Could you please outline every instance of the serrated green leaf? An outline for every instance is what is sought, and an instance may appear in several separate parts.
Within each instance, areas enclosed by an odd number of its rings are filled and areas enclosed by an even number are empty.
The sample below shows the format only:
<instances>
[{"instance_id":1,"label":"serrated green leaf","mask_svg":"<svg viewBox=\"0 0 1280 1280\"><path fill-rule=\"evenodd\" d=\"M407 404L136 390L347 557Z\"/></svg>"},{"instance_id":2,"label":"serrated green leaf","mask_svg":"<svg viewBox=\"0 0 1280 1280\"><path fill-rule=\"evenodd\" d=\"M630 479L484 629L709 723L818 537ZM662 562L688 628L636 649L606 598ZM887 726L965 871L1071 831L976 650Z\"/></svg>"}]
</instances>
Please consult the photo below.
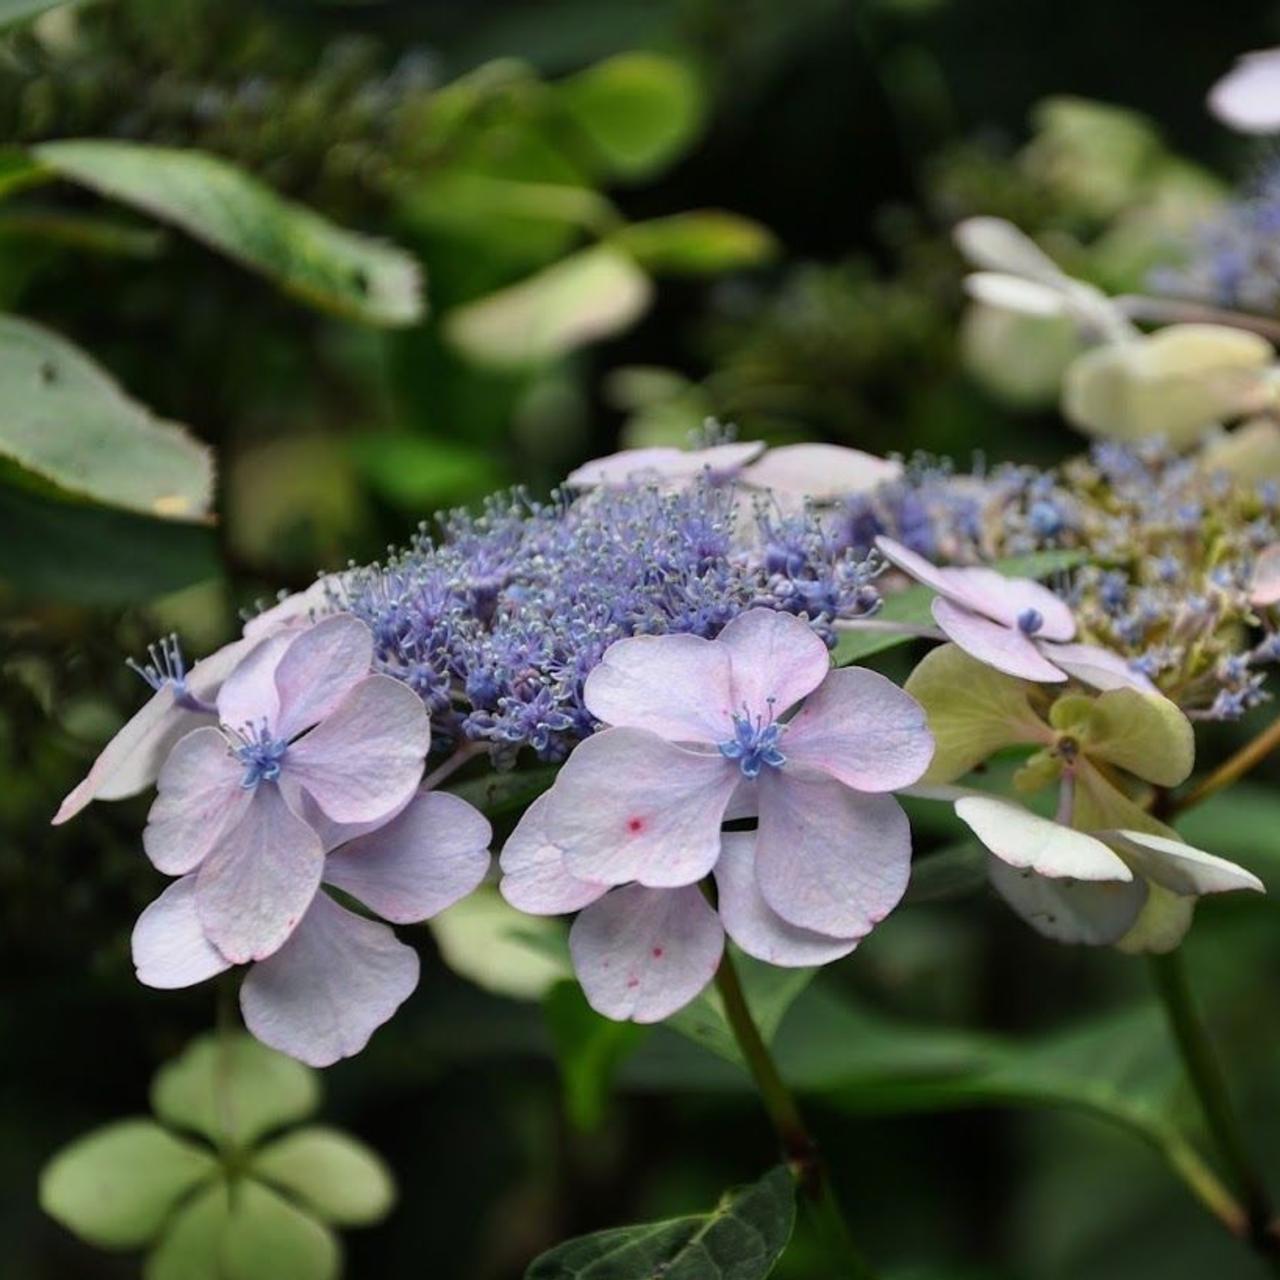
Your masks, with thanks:
<instances>
[{"instance_id":1,"label":"serrated green leaf","mask_svg":"<svg viewBox=\"0 0 1280 1280\"><path fill-rule=\"evenodd\" d=\"M524 1000L540 1000L556 982L572 976L565 924L556 918L529 916L508 905L494 887L484 887L428 921L444 962L457 973L496 994Z\"/></svg>"},{"instance_id":2,"label":"serrated green leaf","mask_svg":"<svg viewBox=\"0 0 1280 1280\"><path fill-rule=\"evenodd\" d=\"M445 320L446 333L454 346L476 362L499 366L520 367L549 362L591 342L612 335L630 326L648 308L653 286L628 255L603 245L577 252L515 284L455 309Z\"/></svg>"},{"instance_id":3,"label":"serrated green leaf","mask_svg":"<svg viewBox=\"0 0 1280 1280\"><path fill-rule=\"evenodd\" d=\"M322 1126L311 1126L292 1132L272 1142L256 1153L249 1168L256 1176L294 1197L328 1223L340 1226L359 1226L377 1222L388 1214L395 1200L395 1184L390 1170L373 1151L342 1132Z\"/></svg>"},{"instance_id":4,"label":"serrated green leaf","mask_svg":"<svg viewBox=\"0 0 1280 1280\"><path fill-rule=\"evenodd\" d=\"M795 1192L793 1178L781 1165L750 1186L726 1194L711 1213L603 1231L563 1243L536 1259L526 1271L526 1280L760 1280L769 1275L790 1239L795 1217Z\"/></svg>"},{"instance_id":5,"label":"serrated green leaf","mask_svg":"<svg viewBox=\"0 0 1280 1280\"><path fill-rule=\"evenodd\" d=\"M0 319L0 453L63 492L127 510L168 519L191 520L206 516L213 497L214 468L212 451L178 426L158 420L80 350L53 332L11 315Z\"/></svg>"},{"instance_id":6,"label":"serrated green leaf","mask_svg":"<svg viewBox=\"0 0 1280 1280\"><path fill-rule=\"evenodd\" d=\"M630 224L612 237L612 243L632 256L646 271L657 274L710 275L756 266L771 259L777 252L777 242L767 228L752 220L723 210L705 209Z\"/></svg>"},{"instance_id":7,"label":"serrated green leaf","mask_svg":"<svg viewBox=\"0 0 1280 1280\"><path fill-rule=\"evenodd\" d=\"M105 1248L136 1248L153 1240L178 1201L217 1172L218 1164L208 1151L176 1137L150 1119L124 1120L94 1131L63 1149L46 1165L40 1177L39 1200L43 1210L83 1239Z\"/></svg>"},{"instance_id":8,"label":"serrated green leaf","mask_svg":"<svg viewBox=\"0 0 1280 1280\"><path fill-rule=\"evenodd\" d=\"M329 1229L272 1190L252 1179L243 1179L232 1188L231 1211L223 1232L219 1251L221 1280L332 1280L339 1274L341 1258L338 1242Z\"/></svg>"},{"instance_id":9,"label":"serrated green leaf","mask_svg":"<svg viewBox=\"0 0 1280 1280\"><path fill-rule=\"evenodd\" d=\"M630 52L611 57L559 83L554 89L558 100L588 142L599 165L612 177L633 180L647 177L676 158L693 139L702 121L702 90L691 70L673 59L646 52Z\"/></svg>"},{"instance_id":10,"label":"serrated green leaf","mask_svg":"<svg viewBox=\"0 0 1280 1280\"><path fill-rule=\"evenodd\" d=\"M310 209L287 200L226 161L201 151L149 146L135 143L92 139L49 142L31 149L38 161L58 175L180 227L193 236L273 280L294 295L315 306L368 323L396 327L413 323L423 315L420 266L410 255L397 248L338 227Z\"/></svg>"},{"instance_id":11,"label":"serrated green leaf","mask_svg":"<svg viewBox=\"0 0 1280 1280\"><path fill-rule=\"evenodd\" d=\"M564 981L556 984L545 996L543 1008L552 1037L560 1072L566 1111L572 1124L587 1132L597 1129L602 1121L613 1077L621 1061L645 1039L649 1028L603 1017L591 1009L576 982Z\"/></svg>"},{"instance_id":12,"label":"serrated green leaf","mask_svg":"<svg viewBox=\"0 0 1280 1280\"><path fill-rule=\"evenodd\" d=\"M319 1105L320 1089L315 1071L259 1042L245 1032L228 1036L206 1035L191 1043L183 1053L160 1069L152 1083L151 1102L157 1115L173 1125L203 1134L219 1146L244 1148L269 1131L306 1118Z\"/></svg>"}]
</instances>

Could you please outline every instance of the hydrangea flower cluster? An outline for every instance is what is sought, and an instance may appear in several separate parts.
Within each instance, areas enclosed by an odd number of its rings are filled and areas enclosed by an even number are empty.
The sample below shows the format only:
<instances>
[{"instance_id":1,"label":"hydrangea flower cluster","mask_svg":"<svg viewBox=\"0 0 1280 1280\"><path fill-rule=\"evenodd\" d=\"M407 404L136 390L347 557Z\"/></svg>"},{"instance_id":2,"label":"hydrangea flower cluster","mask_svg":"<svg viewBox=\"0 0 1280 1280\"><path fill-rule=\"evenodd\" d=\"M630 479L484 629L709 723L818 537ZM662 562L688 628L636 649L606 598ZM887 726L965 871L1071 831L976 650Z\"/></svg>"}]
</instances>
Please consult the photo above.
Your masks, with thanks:
<instances>
[{"instance_id":1,"label":"hydrangea flower cluster","mask_svg":"<svg viewBox=\"0 0 1280 1280\"><path fill-rule=\"evenodd\" d=\"M752 501L706 472L693 478L681 464L678 489L654 483L648 454L635 465L638 483L614 484L575 500L567 492L542 505L518 493L492 499L478 516L458 511L444 518L438 537L424 529L410 549L384 564L347 573L336 591L340 604L365 621L375 636L376 668L405 682L422 696L442 741L480 740L493 744L507 761L524 746L546 761L560 761L597 723L583 699L584 682L611 643L626 636L677 633L713 639L734 617L757 606L803 616L819 636L832 643L835 621L866 616L878 606L873 567L864 553L838 543L812 508L785 509L763 495Z\"/></svg>"},{"instance_id":2,"label":"hydrangea flower cluster","mask_svg":"<svg viewBox=\"0 0 1280 1280\"><path fill-rule=\"evenodd\" d=\"M1176 266L1162 266L1152 271L1149 283L1153 291L1173 297L1196 300L1223 307L1268 315L1280 312L1280 251L1277 247L1277 234L1280 230L1280 167L1273 161L1261 168L1242 195L1226 203L1214 218L1200 227L1186 261Z\"/></svg>"}]
</instances>

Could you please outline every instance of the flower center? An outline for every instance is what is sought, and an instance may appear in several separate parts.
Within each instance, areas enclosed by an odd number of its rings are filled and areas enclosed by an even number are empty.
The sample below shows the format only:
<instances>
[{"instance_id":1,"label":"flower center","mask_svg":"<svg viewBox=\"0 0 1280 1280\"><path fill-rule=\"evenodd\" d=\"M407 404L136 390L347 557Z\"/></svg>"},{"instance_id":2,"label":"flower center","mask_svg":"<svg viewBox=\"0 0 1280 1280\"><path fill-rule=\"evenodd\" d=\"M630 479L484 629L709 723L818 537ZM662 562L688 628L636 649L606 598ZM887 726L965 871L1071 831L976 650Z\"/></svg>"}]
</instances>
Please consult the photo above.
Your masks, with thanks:
<instances>
[{"instance_id":1,"label":"flower center","mask_svg":"<svg viewBox=\"0 0 1280 1280\"><path fill-rule=\"evenodd\" d=\"M1022 633L1028 636L1032 636L1042 628L1044 620L1042 615L1038 610L1029 607L1020 613L1017 618L1017 626Z\"/></svg>"},{"instance_id":2,"label":"flower center","mask_svg":"<svg viewBox=\"0 0 1280 1280\"><path fill-rule=\"evenodd\" d=\"M259 782L277 780L281 771L282 761L288 747L287 741L272 736L265 719L258 726L247 722L242 729L232 731L237 741L233 753L246 770L240 784L246 790L255 788Z\"/></svg>"},{"instance_id":3,"label":"flower center","mask_svg":"<svg viewBox=\"0 0 1280 1280\"><path fill-rule=\"evenodd\" d=\"M744 776L750 779L756 778L764 766L779 767L787 760L778 746L785 726L771 719L767 722L760 715L753 718L745 711L733 716L734 736L717 744L722 757L737 762Z\"/></svg>"}]
</instances>

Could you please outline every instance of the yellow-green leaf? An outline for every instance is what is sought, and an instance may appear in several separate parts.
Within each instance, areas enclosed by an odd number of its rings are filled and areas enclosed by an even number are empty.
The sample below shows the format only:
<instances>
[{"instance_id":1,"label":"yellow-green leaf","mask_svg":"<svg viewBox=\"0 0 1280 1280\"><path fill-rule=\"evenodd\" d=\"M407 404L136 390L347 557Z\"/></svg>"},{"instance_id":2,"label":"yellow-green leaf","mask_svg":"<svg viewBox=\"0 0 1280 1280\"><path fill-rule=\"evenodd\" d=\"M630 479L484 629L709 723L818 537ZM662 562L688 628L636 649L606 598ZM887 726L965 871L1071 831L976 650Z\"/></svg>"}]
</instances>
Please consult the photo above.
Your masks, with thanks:
<instances>
[{"instance_id":1,"label":"yellow-green leaf","mask_svg":"<svg viewBox=\"0 0 1280 1280\"><path fill-rule=\"evenodd\" d=\"M256 1176L292 1195L325 1221L342 1227L375 1223L389 1213L395 1198L395 1185L390 1170L374 1152L347 1135L327 1127L312 1126L289 1133L271 1143L255 1155L251 1168Z\"/></svg>"},{"instance_id":2,"label":"yellow-green leaf","mask_svg":"<svg viewBox=\"0 0 1280 1280\"><path fill-rule=\"evenodd\" d=\"M452 343L465 354L480 363L520 367L551 361L589 343L627 328L647 309L653 289L647 277L627 255L606 246L597 246L574 254L512 286L455 309L446 319L446 331Z\"/></svg>"},{"instance_id":3,"label":"yellow-green leaf","mask_svg":"<svg viewBox=\"0 0 1280 1280\"><path fill-rule=\"evenodd\" d=\"M756 266L771 259L777 251L777 242L767 228L752 220L724 210L703 209L630 224L613 237L613 243L627 252L647 271L658 274L709 275Z\"/></svg>"}]
</instances>

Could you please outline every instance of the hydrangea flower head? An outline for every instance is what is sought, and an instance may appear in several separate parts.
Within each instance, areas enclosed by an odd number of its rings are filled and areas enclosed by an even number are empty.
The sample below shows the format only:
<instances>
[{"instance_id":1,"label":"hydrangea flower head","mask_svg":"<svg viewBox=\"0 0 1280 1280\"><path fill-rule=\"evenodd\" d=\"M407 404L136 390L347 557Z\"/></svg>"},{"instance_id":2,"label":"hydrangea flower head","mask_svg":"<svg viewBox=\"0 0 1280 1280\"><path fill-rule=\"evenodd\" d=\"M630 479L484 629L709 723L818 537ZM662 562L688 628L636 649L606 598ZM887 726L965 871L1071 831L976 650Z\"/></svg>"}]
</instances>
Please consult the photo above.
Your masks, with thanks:
<instances>
[{"instance_id":1,"label":"hydrangea flower head","mask_svg":"<svg viewBox=\"0 0 1280 1280\"><path fill-rule=\"evenodd\" d=\"M550 791L531 808L503 852L504 894L520 909L547 912L585 907L570 934L575 964L589 1000L608 1017L655 1021L692 999L713 975L723 942L722 922L745 949L787 964L786 955L844 954L894 907L906 886L911 840L904 813L888 792L918 780L934 748L919 705L881 675L858 669L831 670L826 647L801 620L776 611L755 608L736 618L712 641L692 636L634 637L613 644L585 682L584 700L591 713L608 726L576 748ZM726 817L759 816L749 842L721 832ZM719 920L697 886L714 869L722 900ZM618 940L620 919L643 922L621 931L628 943Z\"/></svg>"},{"instance_id":2,"label":"hydrangea flower head","mask_svg":"<svg viewBox=\"0 0 1280 1280\"><path fill-rule=\"evenodd\" d=\"M931 607L933 618L946 637L972 657L1008 675L1039 682L1062 683L1072 676L1101 687L1151 688L1148 681L1113 654L1096 647L1070 643L1076 635L1076 624L1070 607L1045 586L1030 580L1005 576L992 569L978 567L940 568L896 541L882 536L876 539L876 546L894 566L937 593Z\"/></svg>"},{"instance_id":3,"label":"hydrangea flower head","mask_svg":"<svg viewBox=\"0 0 1280 1280\"><path fill-rule=\"evenodd\" d=\"M202 925L212 943L231 964L260 960L280 949L301 920L320 885L323 865L322 839L306 816L308 805L334 823L377 824L387 820L406 805L421 779L429 742L429 723L420 700L403 683L371 673L373 641L367 626L348 615L334 615L304 630L288 630L258 644L223 682L215 703L220 727L198 727L176 743L159 773L157 794L144 834L144 849L158 869L174 876L196 872L195 898Z\"/></svg>"}]
</instances>

